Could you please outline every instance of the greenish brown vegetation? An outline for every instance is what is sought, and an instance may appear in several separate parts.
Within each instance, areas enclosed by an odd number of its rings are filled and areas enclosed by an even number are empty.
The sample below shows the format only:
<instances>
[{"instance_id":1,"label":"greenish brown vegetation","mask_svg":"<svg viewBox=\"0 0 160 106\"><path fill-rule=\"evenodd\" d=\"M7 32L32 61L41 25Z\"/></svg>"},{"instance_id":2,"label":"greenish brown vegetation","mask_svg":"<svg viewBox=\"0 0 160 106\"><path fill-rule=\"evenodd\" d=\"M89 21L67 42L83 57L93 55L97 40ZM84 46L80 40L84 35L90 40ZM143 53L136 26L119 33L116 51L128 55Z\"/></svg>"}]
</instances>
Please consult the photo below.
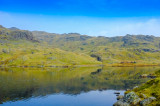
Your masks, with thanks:
<instances>
[{"instance_id":1,"label":"greenish brown vegetation","mask_svg":"<svg viewBox=\"0 0 160 106\"><path fill-rule=\"evenodd\" d=\"M57 34L44 32L34 31L33 34L36 37L41 41L43 42L47 42L48 44L66 51L69 51L77 53L84 53L91 56L91 57L95 58L99 61L101 61L104 65L121 66L130 66L137 65L141 66L148 65L159 65L160 61L160 38L158 37L151 36L147 35L130 35L115 37L103 37L101 36L97 37L93 37L85 35L81 35L76 33L62 34Z\"/></svg>"},{"instance_id":2,"label":"greenish brown vegetation","mask_svg":"<svg viewBox=\"0 0 160 106\"><path fill-rule=\"evenodd\" d=\"M5 28L2 26L0 26L0 66L22 66L26 67L31 66L36 66L40 67L49 66L62 66L85 65L97 65L120 66L135 66L156 65L160 65L160 38L158 37L146 35L130 35L115 37L103 37L101 36L97 37L93 37L85 35L81 35L77 33L59 34L43 32L43 31L32 31L21 30L15 27L9 28Z\"/></svg>"},{"instance_id":3,"label":"greenish brown vegetation","mask_svg":"<svg viewBox=\"0 0 160 106\"><path fill-rule=\"evenodd\" d=\"M48 44L40 42L34 37L33 36L31 32L27 31L20 30L16 29L17 30L12 30L5 28L1 27L0 30L0 66L10 66L29 67L47 67L64 66L83 65L98 65L102 63L100 61L99 63L96 59L89 56L83 53L76 53L62 50L48 45Z\"/></svg>"},{"instance_id":4,"label":"greenish brown vegetation","mask_svg":"<svg viewBox=\"0 0 160 106\"><path fill-rule=\"evenodd\" d=\"M135 88L131 91L133 91L136 92L139 97L141 97L142 100L145 99L142 94L144 94L148 97L154 97L157 99L150 104L152 106L154 106L152 105L156 106L160 105L160 100L159 102L160 98L160 70L155 73L155 74L157 78L150 80L144 84L138 87L139 88ZM130 91L125 92L127 93L132 92Z\"/></svg>"}]
</instances>

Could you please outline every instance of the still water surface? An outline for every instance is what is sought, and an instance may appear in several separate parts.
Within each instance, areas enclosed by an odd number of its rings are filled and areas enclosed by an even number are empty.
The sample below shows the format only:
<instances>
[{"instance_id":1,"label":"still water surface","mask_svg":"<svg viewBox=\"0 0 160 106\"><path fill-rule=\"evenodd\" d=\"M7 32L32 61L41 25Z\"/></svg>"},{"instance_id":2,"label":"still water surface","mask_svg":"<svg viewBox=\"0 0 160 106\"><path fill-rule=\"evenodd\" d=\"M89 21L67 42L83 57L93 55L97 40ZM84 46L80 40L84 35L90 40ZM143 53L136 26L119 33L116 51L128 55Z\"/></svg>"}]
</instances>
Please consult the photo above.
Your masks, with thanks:
<instances>
[{"instance_id":1,"label":"still water surface","mask_svg":"<svg viewBox=\"0 0 160 106\"><path fill-rule=\"evenodd\" d=\"M98 67L87 67L83 68L0 68L0 105L5 106L112 106L116 101L116 96L113 92L119 91L122 95L126 89L130 89L145 82L149 80L148 78L142 79L138 77L143 74L150 74L160 69L160 67L102 67L104 68Z\"/></svg>"}]
</instances>

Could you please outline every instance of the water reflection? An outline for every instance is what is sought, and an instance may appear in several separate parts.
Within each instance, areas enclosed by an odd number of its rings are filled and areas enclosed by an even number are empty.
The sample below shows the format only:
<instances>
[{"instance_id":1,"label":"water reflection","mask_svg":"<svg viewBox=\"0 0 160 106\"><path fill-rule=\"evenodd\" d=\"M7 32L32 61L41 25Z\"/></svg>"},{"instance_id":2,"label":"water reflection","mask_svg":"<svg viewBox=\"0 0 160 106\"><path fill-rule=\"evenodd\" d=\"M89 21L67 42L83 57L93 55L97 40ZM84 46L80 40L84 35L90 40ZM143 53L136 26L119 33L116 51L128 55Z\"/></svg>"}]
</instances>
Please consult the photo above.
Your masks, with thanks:
<instances>
[{"instance_id":1,"label":"water reflection","mask_svg":"<svg viewBox=\"0 0 160 106\"><path fill-rule=\"evenodd\" d=\"M142 83L146 82L149 78L140 79L139 76L145 73L146 74L151 74L160 69L159 67L102 67L104 68L98 67L88 67L86 68L1 68L0 75L0 102L1 104L9 101L16 101L25 100L29 98L42 97L50 94L54 95L55 94L57 94L79 95L79 94L95 90L103 91L104 90L122 90L129 89ZM91 95L95 97L97 96L95 95Z\"/></svg>"}]
</instances>

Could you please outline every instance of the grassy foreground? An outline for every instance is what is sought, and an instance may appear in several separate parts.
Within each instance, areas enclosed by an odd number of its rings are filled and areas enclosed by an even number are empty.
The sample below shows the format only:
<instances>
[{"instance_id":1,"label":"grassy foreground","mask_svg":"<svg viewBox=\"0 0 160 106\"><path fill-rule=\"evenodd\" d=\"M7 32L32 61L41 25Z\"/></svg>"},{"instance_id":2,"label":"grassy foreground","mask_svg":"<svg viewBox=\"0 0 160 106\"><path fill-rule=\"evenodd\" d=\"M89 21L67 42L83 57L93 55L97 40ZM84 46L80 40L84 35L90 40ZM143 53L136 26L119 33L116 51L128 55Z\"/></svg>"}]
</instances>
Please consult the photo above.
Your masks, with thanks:
<instances>
[{"instance_id":1,"label":"grassy foreground","mask_svg":"<svg viewBox=\"0 0 160 106\"><path fill-rule=\"evenodd\" d=\"M132 92L133 90L142 100L145 99L143 95L143 94L147 96L148 97L154 97L157 99L150 104L148 105L155 106L159 106L160 104L160 70L158 71L154 74L158 77L157 78L150 80L144 84L139 87L133 89ZM128 93L131 92L131 91L127 91L124 93Z\"/></svg>"}]
</instances>

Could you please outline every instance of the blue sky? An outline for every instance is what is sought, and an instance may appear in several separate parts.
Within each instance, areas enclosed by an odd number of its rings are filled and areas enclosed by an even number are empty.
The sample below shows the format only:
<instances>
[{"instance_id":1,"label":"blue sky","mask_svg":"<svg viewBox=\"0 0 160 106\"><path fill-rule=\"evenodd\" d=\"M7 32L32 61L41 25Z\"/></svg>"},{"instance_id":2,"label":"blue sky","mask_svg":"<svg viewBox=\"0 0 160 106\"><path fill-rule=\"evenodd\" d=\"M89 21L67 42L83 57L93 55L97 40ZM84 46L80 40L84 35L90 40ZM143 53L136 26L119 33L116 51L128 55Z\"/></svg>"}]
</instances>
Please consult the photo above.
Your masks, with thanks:
<instances>
[{"instance_id":1,"label":"blue sky","mask_svg":"<svg viewBox=\"0 0 160 106\"><path fill-rule=\"evenodd\" d=\"M160 0L0 0L0 24L6 27L10 27L14 26L21 29L34 30L41 30L49 32L58 33L66 33L75 32L83 34L87 34L93 36L118 36L128 34L144 34L160 36Z\"/></svg>"}]
</instances>

